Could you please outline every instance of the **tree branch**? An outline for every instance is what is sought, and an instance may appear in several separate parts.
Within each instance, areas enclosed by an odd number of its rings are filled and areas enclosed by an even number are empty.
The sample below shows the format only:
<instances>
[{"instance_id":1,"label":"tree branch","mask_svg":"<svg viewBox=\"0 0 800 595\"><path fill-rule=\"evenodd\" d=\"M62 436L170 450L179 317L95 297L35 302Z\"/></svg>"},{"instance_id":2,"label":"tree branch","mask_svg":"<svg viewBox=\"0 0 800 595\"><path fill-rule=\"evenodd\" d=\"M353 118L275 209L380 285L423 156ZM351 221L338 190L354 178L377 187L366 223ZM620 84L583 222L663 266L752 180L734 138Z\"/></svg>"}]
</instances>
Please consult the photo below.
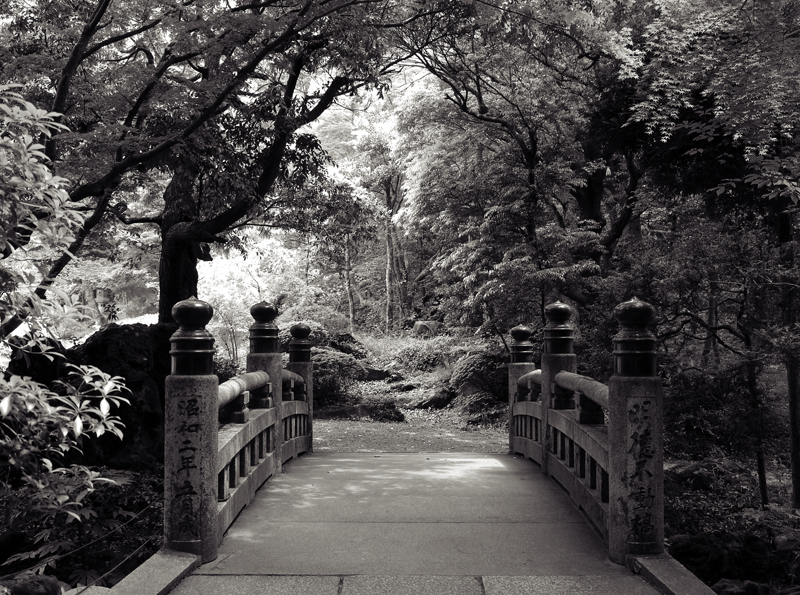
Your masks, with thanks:
<instances>
[{"instance_id":1,"label":"tree branch","mask_svg":"<svg viewBox=\"0 0 800 595\"><path fill-rule=\"evenodd\" d=\"M108 210L117 217L118 220L127 225L151 223L154 224L161 225L163 220L163 213L158 215L147 217L144 216L140 217L131 217L124 214L124 210L128 206L123 204L119 204L115 205L109 205Z\"/></svg>"},{"instance_id":2,"label":"tree branch","mask_svg":"<svg viewBox=\"0 0 800 595\"><path fill-rule=\"evenodd\" d=\"M717 331L725 330L743 342L747 341L745 335L739 330L727 324L721 325L710 325L700 317L688 311L682 311L677 315L687 317L696 323L701 325L704 329L717 335Z\"/></svg>"},{"instance_id":3,"label":"tree branch","mask_svg":"<svg viewBox=\"0 0 800 595\"><path fill-rule=\"evenodd\" d=\"M64 112L69 91L72 80L84 56L85 49L97 30L100 20L107 10L111 0L99 0L92 16L83 28L80 38L73 48L71 54L61 72L53 101L51 107L51 111L60 114ZM55 161L57 146L55 138L49 138L45 146L45 154L51 161ZM61 120L62 116L58 116L57 121Z\"/></svg>"},{"instance_id":4,"label":"tree branch","mask_svg":"<svg viewBox=\"0 0 800 595\"><path fill-rule=\"evenodd\" d=\"M118 42L129 38L153 28L162 22L162 19L157 19L134 30L114 36L110 37L103 41L96 44L84 52L82 59L85 59L103 48Z\"/></svg>"}]
</instances>

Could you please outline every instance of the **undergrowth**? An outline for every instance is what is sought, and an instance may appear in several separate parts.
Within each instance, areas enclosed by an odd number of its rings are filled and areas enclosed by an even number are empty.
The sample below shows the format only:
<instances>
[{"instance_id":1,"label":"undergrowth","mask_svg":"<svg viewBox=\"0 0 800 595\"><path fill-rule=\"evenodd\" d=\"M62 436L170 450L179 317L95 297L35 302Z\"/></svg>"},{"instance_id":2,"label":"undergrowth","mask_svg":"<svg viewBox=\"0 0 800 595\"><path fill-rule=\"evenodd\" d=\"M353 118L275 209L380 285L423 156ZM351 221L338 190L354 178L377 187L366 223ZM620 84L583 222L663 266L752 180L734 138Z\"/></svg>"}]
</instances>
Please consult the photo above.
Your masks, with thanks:
<instances>
[{"instance_id":1,"label":"undergrowth","mask_svg":"<svg viewBox=\"0 0 800 595\"><path fill-rule=\"evenodd\" d=\"M14 501L7 498L0 499L7 513L1 533L7 532L16 537L16 551L0 567L0 579L33 572L49 574L73 587L89 585L112 586L161 548L163 528L163 470L152 473L119 472L107 469L94 472L114 480L96 484L93 490L84 496L78 519L56 515L45 516L28 513L20 504L33 497L33 487L24 488Z\"/></svg>"}]
</instances>

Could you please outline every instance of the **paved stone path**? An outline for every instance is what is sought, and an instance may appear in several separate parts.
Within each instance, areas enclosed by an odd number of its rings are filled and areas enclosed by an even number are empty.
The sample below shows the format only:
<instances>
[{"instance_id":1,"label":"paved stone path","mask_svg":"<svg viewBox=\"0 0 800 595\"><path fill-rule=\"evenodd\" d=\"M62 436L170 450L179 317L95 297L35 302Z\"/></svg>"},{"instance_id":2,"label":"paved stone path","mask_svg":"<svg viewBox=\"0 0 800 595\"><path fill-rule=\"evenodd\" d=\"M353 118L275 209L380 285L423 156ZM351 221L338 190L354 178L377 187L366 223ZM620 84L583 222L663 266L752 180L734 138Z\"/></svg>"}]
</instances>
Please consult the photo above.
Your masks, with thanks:
<instances>
[{"instance_id":1,"label":"paved stone path","mask_svg":"<svg viewBox=\"0 0 800 595\"><path fill-rule=\"evenodd\" d=\"M237 594L304 595L512 595L524 593L530 595L656 595L656 590L624 568L608 563L601 539L555 482L543 476L534 463L506 455L459 453L455 454L325 453L302 457L285 465L285 473L270 480L226 534L216 560L199 568L171 592L177 595Z\"/></svg>"}]
</instances>

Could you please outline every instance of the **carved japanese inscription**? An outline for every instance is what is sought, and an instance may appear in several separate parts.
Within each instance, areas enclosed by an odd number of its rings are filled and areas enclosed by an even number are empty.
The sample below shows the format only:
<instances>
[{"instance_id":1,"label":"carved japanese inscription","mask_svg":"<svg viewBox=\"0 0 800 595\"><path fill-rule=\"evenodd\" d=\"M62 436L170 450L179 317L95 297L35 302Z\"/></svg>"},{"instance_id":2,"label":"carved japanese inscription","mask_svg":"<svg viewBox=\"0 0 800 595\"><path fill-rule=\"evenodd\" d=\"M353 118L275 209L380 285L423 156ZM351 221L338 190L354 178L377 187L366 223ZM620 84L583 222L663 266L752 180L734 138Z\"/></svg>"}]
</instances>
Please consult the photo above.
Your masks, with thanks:
<instances>
[{"instance_id":1,"label":"carved japanese inscription","mask_svg":"<svg viewBox=\"0 0 800 595\"><path fill-rule=\"evenodd\" d=\"M200 409L197 397L182 396L177 399L178 433L180 437L175 472L171 478L173 499L172 514L173 539L180 541L191 541L199 539L200 515L200 496L198 492L202 483L201 469L197 463L201 432Z\"/></svg>"},{"instance_id":2,"label":"carved japanese inscription","mask_svg":"<svg viewBox=\"0 0 800 595\"><path fill-rule=\"evenodd\" d=\"M655 536L654 504L656 499L653 489L652 479L654 475L655 455L651 412L654 402L649 398L630 399L628 403L627 465L628 487L631 498L628 508L628 518L632 540L642 542L652 541Z\"/></svg>"}]
</instances>

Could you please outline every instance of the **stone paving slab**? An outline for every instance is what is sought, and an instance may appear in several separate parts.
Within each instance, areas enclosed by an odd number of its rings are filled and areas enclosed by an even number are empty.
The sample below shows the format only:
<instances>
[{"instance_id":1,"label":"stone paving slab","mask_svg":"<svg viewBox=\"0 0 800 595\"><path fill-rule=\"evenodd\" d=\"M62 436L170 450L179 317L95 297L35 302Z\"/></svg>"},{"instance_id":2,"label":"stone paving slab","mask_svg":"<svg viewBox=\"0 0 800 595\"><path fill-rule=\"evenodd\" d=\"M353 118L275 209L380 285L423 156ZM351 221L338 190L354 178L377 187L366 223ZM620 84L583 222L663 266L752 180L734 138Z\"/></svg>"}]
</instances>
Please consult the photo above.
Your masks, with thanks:
<instances>
[{"instance_id":1,"label":"stone paving slab","mask_svg":"<svg viewBox=\"0 0 800 595\"><path fill-rule=\"evenodd\" d=\"M343 578L341 595L484 595L480 577L407 576L349 576Z\"/></svg>"},{"instance_id":2,"label":"stone paving slab","mask_svg":"<svg viewBox=\"0 0 800 595\"><path fill-rule=\"evenodd\" d=\"M638 576L629 573L625 576L546 576L538 577L494 576L486 576L482 578L485 595L656 595L657 591Z\"/></svg>"},{"instance_id":3,"label":"stone paving slab","mask_svg":"<svg viewBox=\"0 0 800 595\"><path fill-rule=\"evenodd\" d=\"M228 531L220 547L218 559L199 568L198 574L348 575L541 575L608 574L607 553L598 535L560 489L532 463L511 456L463 453L440 455L349 453L325 453L302 458L286 466L286 472L271 481Z\"/></svg>"},{"instance_id":4,"label":"stone paving slab","mask_svg":"<svg viewBox=\"0 0 800 595\"><path fill-rule=\"evenodd\" d=\"M338 595L341 581L339 576L319 577L295 576L190 576L171 592L171 595L260 595L264 594L275 595Z\"/></svg>"},{"instance_id":5,"label":"stone paving slab","mask_svg":"<svg viewBox=\"0 0 800 595\"><path fill-rule=\"evenodd\" d=\"M227 595L258 595L268 593L272 595L657 595L654 589L637 576L558 576L536 577L474 576L341 576L310 577L306 576L218 576L198 575L187 578L173 591L172 595L209 595L215 593Z\"/></svg>"},{"instance_id":6,"label":"stone paving slab","mask_svg":"<svg viewBox=\"0 0 800 595\"><path fill-rule=\"evenodd\" d=\"M607 574L609 570L602 542L587 525L574 523L301 523L262 523L245 531L241 518L235 534L226 538L217 560L199 568L195 573L210 574L286 574L301 575L356 574L379 575L481 575L485 574L536 575Z\"/></svg>"}]
</instances>

